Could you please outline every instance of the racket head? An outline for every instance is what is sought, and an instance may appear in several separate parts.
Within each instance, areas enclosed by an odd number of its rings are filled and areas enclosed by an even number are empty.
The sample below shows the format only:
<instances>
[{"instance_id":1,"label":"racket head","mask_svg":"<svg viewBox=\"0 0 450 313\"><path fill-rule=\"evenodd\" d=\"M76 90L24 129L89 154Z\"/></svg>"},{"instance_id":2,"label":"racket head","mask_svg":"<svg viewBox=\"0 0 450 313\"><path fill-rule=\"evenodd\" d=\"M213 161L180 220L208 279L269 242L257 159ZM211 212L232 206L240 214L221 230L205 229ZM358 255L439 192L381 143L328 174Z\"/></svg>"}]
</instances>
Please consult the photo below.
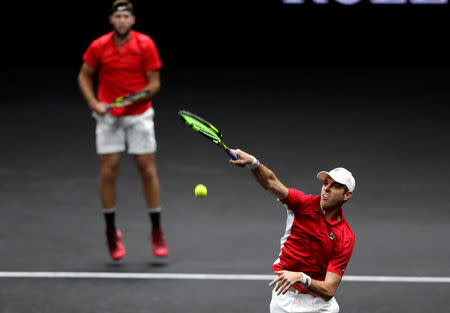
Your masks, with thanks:
<instances>
[{"instance_id":1,"label":"racket head","mask_svg":"<svg viewBox=\"0 0 450 313\"><path fill-rule=\"evenodd\" d=\"M213 125L204 119L190 112L183 110L179 111L180 118L184 121L186 125L190 127L198 133L211 140L220 147L234 160L238 159L238 157L231 149L227 147L223 141L223 136L221 132Z\"/></svg>"},{"instance_id":2,"label":"racket head","mask_svg":"<svg viewBox=\"0 0 450 313\"><path fill-rule=\"evenodd\" d=\"M217 143L221 143L223 136L219 130L213 125L204 119L190 112L184 110L180 110L179 113L180 118L184 121L186 125L190 127L195 131L199 133L213 141Z\"/></svg>"}]
</instances>

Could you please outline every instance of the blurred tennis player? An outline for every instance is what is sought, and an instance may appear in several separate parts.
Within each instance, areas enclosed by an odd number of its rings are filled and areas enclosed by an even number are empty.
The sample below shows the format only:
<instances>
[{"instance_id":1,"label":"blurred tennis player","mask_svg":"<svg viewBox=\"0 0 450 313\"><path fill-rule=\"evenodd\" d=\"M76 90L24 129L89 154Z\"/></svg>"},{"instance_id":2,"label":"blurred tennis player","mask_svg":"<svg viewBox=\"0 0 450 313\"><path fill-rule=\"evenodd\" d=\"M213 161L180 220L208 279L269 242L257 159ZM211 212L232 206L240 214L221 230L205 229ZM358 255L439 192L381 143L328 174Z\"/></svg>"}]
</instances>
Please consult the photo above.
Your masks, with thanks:
<instances>
[{"instance_id":1,"label":"blurred tennis player","mask_svg":"<svg viewBox=\"0 0 450 313\"><path fill-rule=\"evenodd\" d=\"M133 155L142 180L144 194L152 226L151 239L153 247L153 254L158 257L168 256L168 248L164 238L160 222L160 186L155 163L156 144L153 119L154 113L151 99L160 89L160 70L162 64L154 41L149 37L132 29L135 19L132 2L124 0L115 0L112 5L112 10L109 21L114 30L91 42L83 57L83 63L78 78L80 88L97 122L96 129L96 147L100 162L100 193L106 225L106 234L110 254L113 260L121 259L125 254L125 248L121 240L122 234L115 224L116 198L116 180L119 164L120 153L128 149L128 153ZM113 108L107 112L106 105L111 103L117 98L144 90L148 91L146 97L125 107ZM93 76L98 73L98 88L96 96L93 85Z\"/></svg>"},{"instance_id":2,"label":"blurred tennis player","mask_svg":"<svg viewBox=\"0 0 450 313\"><path fill-rule=\"evenodd\" d=\"M281 240L281 253L272 268L279 275L268 286L274 286L270 308L270 313L295 312L339 312L339 307L334 297L352 254L355 238L354 234L344 217L342 209L343 204L351 198L355 185L355 180L350 172L343 168L336 168L328 172L322 171L316 175L323 183L320 195L316 196L307 195L298 190L288 188L283 185L272 171L262 164L254 157L238 149L233 151L240 157L236 160L229 160L232 164L249 167L259 184L274 195L286 206L288 214L287 219L286 231Z\"/></svg>"}]
</instances>

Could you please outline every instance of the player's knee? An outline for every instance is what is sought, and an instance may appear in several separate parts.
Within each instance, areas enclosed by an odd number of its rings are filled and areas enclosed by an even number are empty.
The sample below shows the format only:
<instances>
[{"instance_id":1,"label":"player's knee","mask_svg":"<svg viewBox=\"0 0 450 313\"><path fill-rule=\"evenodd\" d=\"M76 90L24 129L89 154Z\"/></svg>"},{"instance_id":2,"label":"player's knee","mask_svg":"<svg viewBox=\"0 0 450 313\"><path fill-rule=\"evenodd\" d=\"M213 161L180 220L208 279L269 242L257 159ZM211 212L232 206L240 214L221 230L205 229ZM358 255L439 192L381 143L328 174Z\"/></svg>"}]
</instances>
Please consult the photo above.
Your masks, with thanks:
<instances>
[{"instance_id":1,"label":"player's knee","mask_svg":"<svg viewBox=\"0 0 450 313\"><path fill-rule=\"evenodd\" d=\"M117 167L102 167L101 170L101 179L104 181L113 181L116 179L117 175Z\"/></svg>"},{"instance_id":2,"label":"player's knee","mask_svg":"<svg viewBox=\"0 0 450 313\"><path fill-rule=\"evenodd\" d=\"M146 166L148 167L143 167L139 168L139 173L140 171L141 177L145 180L152 180L157 179L157 177L156 168L152 166Z\"/></svg>"}]
</instances>

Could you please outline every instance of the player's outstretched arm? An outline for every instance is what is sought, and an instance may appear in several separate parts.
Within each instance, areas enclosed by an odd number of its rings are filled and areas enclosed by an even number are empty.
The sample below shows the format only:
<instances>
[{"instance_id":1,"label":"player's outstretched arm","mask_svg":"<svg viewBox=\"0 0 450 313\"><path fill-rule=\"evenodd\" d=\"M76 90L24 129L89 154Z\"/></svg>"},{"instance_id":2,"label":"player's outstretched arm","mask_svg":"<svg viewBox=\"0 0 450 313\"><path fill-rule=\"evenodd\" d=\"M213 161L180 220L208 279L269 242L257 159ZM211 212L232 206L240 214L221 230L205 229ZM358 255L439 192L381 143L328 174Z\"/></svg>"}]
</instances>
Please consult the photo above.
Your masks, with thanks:
<instances>
[{"instance_id":1,"label":"player's outstretched arm","mask_svg":"<svg viewBox=\"0 0 450 313\"><path fill-rule=\"evenodd\" d=\"M241 167L247 166L251 168L252 173L255 178L262 187L267 190L273 194L279 199L283 199L288 196L289 191L284 185L269 168L262 164L253 156L239 149L230 149L238 156L238 160L230 160L230 163L234 164Z\"/></svg>"}]
</instances>

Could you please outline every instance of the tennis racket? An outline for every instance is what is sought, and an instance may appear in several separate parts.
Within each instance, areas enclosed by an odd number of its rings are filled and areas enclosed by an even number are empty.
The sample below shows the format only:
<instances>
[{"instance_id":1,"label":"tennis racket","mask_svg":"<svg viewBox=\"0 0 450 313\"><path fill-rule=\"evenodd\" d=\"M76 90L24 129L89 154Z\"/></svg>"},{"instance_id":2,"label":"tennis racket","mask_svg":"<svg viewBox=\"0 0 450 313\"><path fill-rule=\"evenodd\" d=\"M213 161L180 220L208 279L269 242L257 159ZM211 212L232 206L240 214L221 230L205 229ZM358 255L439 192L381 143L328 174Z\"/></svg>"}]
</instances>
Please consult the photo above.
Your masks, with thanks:
<instances>
[{"instance_id":1,"label":"tennis racket","mask_svg":"<svg viewBox=\"0 0 450 313\"><path fill-rule=\"evenodd\" d=\"M138 92L130 94L126 96L119 97L112 103L106 106L106 110L108 111L113 108L115 108L127 106L132 104L137 101L142 100L148 97L151 91L147 90L143 90Z\"/></svg>"},{"instance_id":2,"label":"tennis racket","mask_svg":"<svg viewBox=\"0 0 450 313\"><path fill-rule=\"evenodd\" d=\"M184 121L186 125L190 127L195 131L200 134L209 139L224 150L233 160L237 160L238 156L229 148L228 148L223 141L223 136L219 130L214 126L210 123L202 118L194 114L187 111L181 110L179 113L180 118Z\"/></svg>"}]
</instances>

